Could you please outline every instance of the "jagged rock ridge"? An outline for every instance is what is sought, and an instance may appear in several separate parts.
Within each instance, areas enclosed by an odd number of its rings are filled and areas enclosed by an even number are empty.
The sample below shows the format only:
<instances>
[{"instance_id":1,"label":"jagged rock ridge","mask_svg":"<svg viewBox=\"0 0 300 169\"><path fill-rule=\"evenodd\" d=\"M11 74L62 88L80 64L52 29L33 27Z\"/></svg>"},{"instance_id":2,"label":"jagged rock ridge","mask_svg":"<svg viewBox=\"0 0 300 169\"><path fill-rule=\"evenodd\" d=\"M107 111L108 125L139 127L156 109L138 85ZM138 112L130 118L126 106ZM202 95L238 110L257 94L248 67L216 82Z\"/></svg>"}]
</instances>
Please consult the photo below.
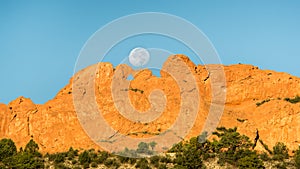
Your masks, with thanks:
<instances>
[{"instance_id":1,"label":"jagged rock ridge","mask_svg":"<svg viewBox=\"0 0 300 169\"><path fill-rule=\"evenodd\" d=\"M180 103L180 91L173 78L166 73L162 71L160 78L153 76L150 70L133 71L134 78L129 84L129 97L132 105L139 111L146 111L151 107L148 96L153 89L161 89L165 94L167 101L166 106L161 116L154 121L146 125L142 123L134 123L120 115L114 104L110 88L112 79L117 71L121 67L127 65L121 65L115 68L109 63L100 63L91 66L78 72L71 80L69 84L59 91L55 98L42 105L35 104L28 98L20 97L6 105L0 103L0 138L12 138L18 147L23 146L32 138L39 144L42 152L51 152L66 151L70 147L87 149L92 148L99 148L87 135L82 128L78 120L73 101L73 93L72 87L74 79L79 78L89 69L97 67L99 69L95 73L95 94L97 103L99 108L103 109L103 116L107 122L118 132L136 137L149 137L154 133L162 132L168 129L174 122L178 114ZM226 96L224 112L219 124L219 126L231 127L238 126L238 131L249 136L253 140L256 135L256 129L258 129L260 137L267 145L272 146L277 142L283 142L291 149L296 149L300 142L300 104L292 104L284 100L284 98L291 98L300 95L300 78L291 75L268 70L261 70L254 66L239 64L238 65L222 66L226 79ZM198 135L201 131L208 113L212 97L211 73L207 70L212 70L216 67L220 67L222 65L195 65L186 57L182 55L176 55L169 58L175 57L183 59L191 69L197 83L200 99L200 107L196 121L186 138ZM259 106L256 104L265 100L269 100ZM263 149L258 144L257 149ZM186 100L192 104L193 100Z\"/></svg>"}]
</instances>

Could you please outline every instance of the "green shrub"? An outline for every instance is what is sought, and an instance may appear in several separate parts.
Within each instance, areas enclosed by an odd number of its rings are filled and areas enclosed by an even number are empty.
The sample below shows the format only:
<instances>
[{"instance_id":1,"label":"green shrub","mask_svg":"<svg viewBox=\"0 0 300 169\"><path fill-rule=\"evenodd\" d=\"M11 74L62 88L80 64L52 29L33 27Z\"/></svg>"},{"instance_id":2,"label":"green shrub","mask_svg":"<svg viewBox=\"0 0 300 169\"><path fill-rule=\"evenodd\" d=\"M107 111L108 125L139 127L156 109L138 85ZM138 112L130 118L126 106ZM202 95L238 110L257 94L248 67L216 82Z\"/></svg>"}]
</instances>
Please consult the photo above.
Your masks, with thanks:
<instances>
[{"instance_id":1,"label":"green shrub","mask_svg":"<svg viewBox=\"0 0 300 169\"><path fill-rule=\"evenodd\" d=\"M166 164L159 164L159 165L158 169L167 169L167 168Z\"/></svg>"},{"instance_id":2,"label":"green shrub","mask_svg":"<svg viewBox=\"0 0 300 169\"><path fill-rule=\"evenodd\" d=\"M106 159L104 163L105 166L110 167L111 167L114 162L113 159Z\"/></svg>"},{"instance_id":3,"label":"green shrub","mask_svg":"<svg viewBox=\"0 0 300 169\"><path fill-rule=\"evenodd\" d=\"M282 161L285 159L288 159L288 157L289 159L288 150L285 144L280 142L277 142L275 146L273 148L273 158L272 158L273 160Z\"/></svg>"},{"instance_id":4,"label":"green shrub","mask_svg":"<svg viewBox=\"0 0 300 169\"><path fill-rule=\"evenodd\" d=\"M64 162L65 160L65 156L67 156L63 153L58 153L57 152L56 157L54 161L56 163Z\"/></svg>"},{"instance_id":5,"label":"green shrub","mask_svg":"<svg viewBox=\"0 0 300 169\"><path fill-rule=\"evenodd\" d=\"M99 152L97 159L94 161L97 162L99 164L103 164L109 156L109 153L107 152L102 151L104 152Z\"/></svg>"},{"instance_id":6,"label":"green shrub","mask_svg":"<svg viewBox=\"0 0 300 169\"><path fill-rule=\"evenodd\" d=\"M138 145L138 147L136 151L138 152L136 153L141 153L148 154L149 152L149 145L148 144L144 142L140 142Z\"/></svg>"},{"instance_id":7,"label":"green shrub","mask_svg":"<svg viewBox=\"0 0 300 169\"><path fill-rule=\"evenodd\" d=\"M159 156L154 156L150 157L150 162L153 166L154 165L155 168L158 168L159 164L160 158Z\"/></svg>"},{"instance_id":8,"label":"green shrub","mask_svg":"<svg viewBox=\"0 0 300 169\"><path fill-rule=\"evenodd\" d=\"M96 162L92 162L91 165L91 167L95 168L99 166L98 165Z\"/></svg>"},{"instance_id":9,"label":"green shrub","mask_svg":"<svg viewBox=\"0 0 300 169\"><path fill-rule=\"evenodd\" d=\"M300 169L300 146L299 149L295 152L294 157L295 165L297 169Z\"/></svg>"},{"instance_id":10,"label":"green shrub","mask_svg":"<svg viewBox=\"0 0 300 169\"><path fill-rule=\"evenodd\" d=\"M58 164L59 163L63 163L65 161L66 153L57 153L53 154L49 154L47 155L49 160L50 161L54 161L54 163Z\"/></svg>"},{"instance_id":11,"label":"green shrub","mask_svg":"<svg viewBox=\"0 0 300 169\"><path fill-rule=\"evenodd\" d=\"M69 169L69 167L62 163L58 163L54 165L55 169Z\"/></svg>"},{"instance_id":12,"label":"green shrub","mask_svg":"<svg viewBox=\"0 0 300 169\"><path fill-rule=\"evenodd\" d=\"M264 169L265 167L263 166L263 162L259 159L256 153L251 153L250 155L246 156L244 156L237 161L237 164L240 169L247 169L251 168L256 169Z\"/></svg>"},{"instance_id":13,"label":"green shrub","mask_svg":"<svg viewBox=\"0 0 300 169\"><path fill-rule=\"evenodd\" d=\"M97 154L94 149L90 149L92 150L88 150L89 154L89 156L92 162L97 162L98 155Z\"/></svg>"},{"instance_id":14,"label":"green shrub","mask_svg":"<svg viewBox=\"0 0 300 169\"><path fill-rule=\"evenodd\" d=\"M243 135L241 135L237 132L237 128L231 128L227 129L224 127L219 127L216 132L213 132L213 135L215 135L219 137L218 141L216 140L212 143L213 151L217 152L219 156L219 160L218 163L222 165L226 163L232 164L233 165L237 165L237 161L242 158L243 158L248 155L254 153L249 150L249 149L252 145L252 144L247 136Z\"/></svg>"},{"instance_id":15,"label":"green shrub","mask_svg":"<svg viewBox=\"0 0 300 169\"><path fill-rule=\"evenodd\" d=\"M168 152L172 153L181 152L182 152L183 148L183 144L184 143L180 142L174 145L173 146Z\"/></svg>"},{"instance_id":16,"label":"green shrub","mask_svg":"<svg viewBox=\"0 0 300 169\"><path fill-rule=\"evenodd\" d=\"M136 150L129 149L126 147L123 151L119 152L118 153L119 156L131 157L136 158L139 156L140 155L138 155Z\"/></svg>"},{"instance_id":17,"label":"green shrub","mask_svg":"<svg viewBox=\"0 0 300 169\"><path fill-rule=\"evenodd\" d=\"M38 157L37 157L33 154L26 152L21 152L11 158L8 166L10 166L9 168L27 169L33 169L40 168L44 168L44 160L42 158Z\"/></svg>"},{"instance_id":18,"label":"green shrub","mask_svg":"<svg viewBox=\"0 0 300 169\"><path fill-rule=\"evenodd\" d=\"M284 100L294 104L300 102L300 97L297 95L296 97L291 99L292 98L285 98Z\"/></svg>"},{"instance_id":19,"label":"green shrub","mask_svg":"<svg viewBox=\"0 0 300 169\"><path fill-rule=\"evenodd\" d=\"M239 134L236 127L227 129L224 127L219 127L216 132L213 132L213 135L215 135L220 139L218 140L214 139L214 141L210 143L211 151L217 153L219 159L218 163L221 165L228 163L234 166L241 168L264 168L263 163L259 157L256 151L251 150L252 145L253 145L248 137L244 135Z\"/></svg>"},{"instance_id":20,"label":"green shrub","mask_svg":"<svg viewBox=\"0 0 300 169\"><path fill-rule=\"evenodd\" d=\"M266 152L262 152L264 153L259 154L259 158L264 161L268 161L271 160L269 156Z\"/></svg>"},{"instance_id":21,"label":"green shrub","mask_svg":"<svg viewBox=\"0 0 300 169\"><path fill-rule=\"evenodd\" d=\"M117 161L115 159L114 162L112 166L113 166L113 168L117 169L118 168L122 165Z\"/></svg>"},{"instance_id":22,"label":"green shrub","mask_svg":"<svg viewBox=\"0 0 300 169\"><path fill-rule=\"evenodd\" d=\"M121 163L128 163L130 159L129 157L119 156L117 156Z\"/></svg>"},{"instance_id":23,"label":"green shrub","mask_svg":"<svg viewBox=\"0 0 300 169\"><path fill-rule=\"evenodd\" d=\"M83 164L83 167L84 169L89 168L89 163L87 162Z\"/></svg>"},{"instance_id":24,"label":"green shrub","mask_svg":"<svg viewBox=\"0 0 300 169\"><path fill-rule=\"evenodd\" d=\"M13 141L10 139L2 139L0 142L0 158L4 165L8 167L9 168L18 168L22 169L29 168L27 169L40 168L44 168L44 161L41 157L43 156L38 152L38 145L32 140L29 141L25 148L25 151L21 151L18 153Z\"/></svg>"},{"instance_id":25,"label":"green shrub","mask_svg":"<svg viewBox=\"0 0 300 169\"><path fill-rule=\"evenodd\" d=\"M67 153L67 156L71 159L72 159L76 156L78 156L78 150L74 150L71 146Z\"/></svg>"},{"instance_id":26,"label":"green shrub","mask_svg":"<svg viewBox=\"0 0 300 169\"><path fill-rule=\"evenodd\" d=\"M88 165L91 161L91 159L88 151L86 151L82 152L79 156L79 160L80 164L83 164L88 163Z\"/></svg>"},{"instance_id":27,"label":"green shrub","mask_svg":"<svg viewBox=\"0 0 300 169\"><path fill-rule=\"evenodd\" d=\"M7 167L3 164L0 163L0 169L6 169Z\"/></svg>"},{"instance_id":28,"label":"green shrub","mask_svg":"<svg viewBox=\"0 0 300 169\"><path fill-rule=\"evenodd\" d=\"M151 148L153 152L154 148L157 144L157 143L153 141L149 143L150 148L151 146Z\"/></svg>"},{"instance_id":29,"label":"green shrub","mask_svg":"<svg viewBox=\"0 0 300 169\"><path fill-rule=\"evenodd\" d=\"M259 106L270 101L270 99L267 99L260 102L258 102L257 101L256 106Z\"/></svg>"},{"instance_id":30,"label":"green shrub","mask_svg":"<svg viewBox=\"0 0 300 169\"><path fill-rule=\"evenodd\" d=\"M146 169L150 169L150 167L149 167L147 159L143 158L141 158L137 163L135 166L137 168Z\"/></svg>"},{"instance_id":31,"label":"green shrub","mask_svg":"<svg viewBox=\"0 0 300 169\"><path fill-rule=\"evenodd\" d=\"M114 168L118 168L122 165L115 159L106 159L104 163L104 165L107 167Z\"/></svg>"},{"instance_id":32,"label":"green shrub","mask_svg":"<svg viewBox=\"0 0 300 169\"><path fill-rule=\"evenodd\" d=\"M27 143L26 147L25 145L25 150L23 151L36 155L34 156L39 156L39 157L43 156L39 153L38 149L39 151L39 147L37 143L32 139Z\"/></svg>"},{"instance_id":33,"label":"green shrub","mask_svg":"<svg viewBox=\"0 0 300 169\"><path fill-rule=\"evenodd\" d=\"M190 169L185 166L179 165L175 165L173 169Z\"/></svg>"},{"instance_id":34,"label":"green shrub","mask_svg":"<svg viewBox=\"0 0 300 169\"><path fill-rule=\"evenodd\" d=\"M73 165L77 163L77 160L73 159L71 163L73 164Z\"/></svg>"},{"instance_id":35,"label":"green shrub","mask_svg":"<svg viewBox=\"0 0 300 169\"><path fill-rule=\"evenodd\" d=\"M11 157L16 154L17 154L17 149L14 142L11 139L7 139L5 138L0 141L0 161L2 161L7 158L10 157Z\"/></svg>"},{"instance_id":36,"label":"green shrub","mask_svg":"<svg viewBox=\"0 0 300 169\"><path fill-rule=\"evenodd\" d=\"M287 169L287 164L284 162L280 163L279 163L274 166L275 168L280 169Z\"/></svg>"},{"instance_id":37,"label":"green shrub","mask_svg":"<svg viewBox=\"0 0 300 169\"><path fill-rule=\"evenodd\" d=\"M134 165L136 162L136 158L130 158L130 160L129 161L131 165Z\"/></svg>"},{"instance_id":38,"label":"green shrub","mask_svg":"<svg viewBox=\"0 0 300 169\"><path fill-rule=\"evenodd\" d=\"M252 145L252 144L247 136L243 135L241 135L237 132L237 128L231 128L227 129L224 127L218 127L216 132L213 132L213 135L217 135L215 136L219 137L219 141L215 144L217 151L219 151L224 148L228 150L226 151L230 151L234 152L235 150L244 149L249 149Z\"/></svg>"},{"instance_id":39,"label":"green shrub","mask_svg":"<svg viewBox=\"0 0 300 169\"><path fill-rule=\"evenodd\" d=\"M165 163L172 163L172 159L167 155L166 156L162 156L160 159L160 162Z\"/></svg>"},{"instance_id":40,"label":"green shrub","mask_svg":"<svg viewBox=\"0 0 300 169\"><path fill-rule=\"evenodd\" d=\"M195 146L191 146L194 144L187 144L186 147L187 148L184 148L182 153L176 153L176 157L174 161L174 162L181 166L187 167L187 168L191 169L195 169L202 168L203 167L203 163L201 157L202 151ZM191 141L189 142L191 143Z\"/></svg>"}]
</instances>

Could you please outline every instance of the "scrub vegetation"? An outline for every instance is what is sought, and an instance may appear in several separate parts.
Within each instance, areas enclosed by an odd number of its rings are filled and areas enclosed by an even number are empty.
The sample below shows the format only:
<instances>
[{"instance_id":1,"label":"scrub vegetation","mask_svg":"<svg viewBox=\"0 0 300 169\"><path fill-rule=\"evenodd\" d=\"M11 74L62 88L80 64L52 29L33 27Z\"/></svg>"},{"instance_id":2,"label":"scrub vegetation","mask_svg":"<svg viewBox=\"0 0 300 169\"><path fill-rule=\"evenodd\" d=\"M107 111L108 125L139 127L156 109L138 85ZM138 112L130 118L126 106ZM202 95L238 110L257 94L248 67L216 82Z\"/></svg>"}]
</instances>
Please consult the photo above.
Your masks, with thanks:
<instances>
[{"instance_id":1,"label":"scrub vegetation","mask_svg":"<svg viewBox=\"0 0 300 169\"><path fill-rule=\"evenodd\" d=\"M300 168L300 149L293 151L293 156L289 156L289 151L284 143L279 142L271 149L260 140L259 143L263 145L265 151L259 152L253 149L254 144L248 137L237 132L237 128L231 128L219 127L213 134L215 139L206 140L206 134L195 137L187 141L182 141L175 145L164 154L155 155L154 149L157 143L153 142L147 143L141 142L138 146L136 150L130 150L126 148L124 151L120 152L120 156L103 151L97 151L93 149L87 150L76 150L71 147L67 152L63 152L51 154L41 154L39 151L39 146L31 139L24 148L17 149L13 140L4 138L0 142L0 168L56 168L60 169L73 168L138 168L145 169L152 168L165 169L169 168L180 169L191 169L212 168L216 165L226 168L254 169L259 168L278 168L282 169L287 168ZM132 158L126 157L131 156Z\"/></svg>"}]
</instances>

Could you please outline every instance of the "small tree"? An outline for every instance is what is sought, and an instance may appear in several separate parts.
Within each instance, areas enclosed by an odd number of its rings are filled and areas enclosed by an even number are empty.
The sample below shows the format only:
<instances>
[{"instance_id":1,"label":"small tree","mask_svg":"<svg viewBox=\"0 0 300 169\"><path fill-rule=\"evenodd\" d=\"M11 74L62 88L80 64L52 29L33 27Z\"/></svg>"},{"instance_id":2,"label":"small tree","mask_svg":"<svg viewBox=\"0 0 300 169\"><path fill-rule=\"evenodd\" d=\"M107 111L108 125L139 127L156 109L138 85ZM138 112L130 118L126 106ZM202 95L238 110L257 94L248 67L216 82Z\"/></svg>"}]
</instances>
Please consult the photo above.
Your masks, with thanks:
<instances>
[{"instance_id":1,"label":"small tree","mask_svg":"<svg viewBox=\"0 0 300 169\"><path fill-rule=\"evenodd\" d=\"M32 139L27 143L27 145L25 147L25 152L32 153L33 154L37 152L38 152L39 148L38 144Z\"/></svg>"},{"instance_id":2,"label":"small tree","mask_svg":"<svg viewBox=\"0 0 300 169\"><path fill-rule=\"evenodd\" d=\"M300 169L300 146L299 148L295 153L294 157L295 163L296 168L299 169Z\"/></svg>"},{"instance_id":3,"label":"small tree","mask_svg":"<svg viewBox=\"0 0 300 169\"><path fill-rule=\"evenodd\" d=\"M149 151L149 145L148 144L144 142L140 142L138 145L137 152L140 153L148 153Z\"/></svg>"},{"instance_id":4,"label":"small tree","mask_svg":"<svg viewBox=\"0 0 300 169\"><path fill-rule=\"evenodd\" d=\"M27 169L33 169L40 168L44 168L44 163L42 158L38 157L31 153L25 152L21 152L23 153L19 153L12 158L8 166L9 166L9 168Z\"/></svg>"},{"instance_id":5,"label":"small tree","mask_svg":"<svg viewBox=\"0 0 300 169\"><path fill-rule=\"evenodd\" d=\"M250 169L248 168L257 169L264 169L265 167L263 166L263 162L259 159L258 155L254 152L249 150L246 150L244 155L239 159L238 158L237 164L240 169Z\"/></svg>"},{"instance_id":6,"label":"small tree","mask_svg":"<svg viewBox=\"0 0 300 169\"><path fill-rule=\"evenodd\" d=\"M11 157L17 153L17 149L14 142L10 139L5 139L7 138L3 139L0 142L0 161L1 161L9 157Z\"/></svg>"},{"instance_id":7,"label":"small tree","mask_svg":"<svg viewBox=\"0 0 300 169\"><path fill-rule=\"evenodd\" d=\"M137 163L135 167L137 168L146 169L150 169L149 164L148 166L148 162L145 158L141 158Z\"/></svg>"},{"instance_id":8,"label":"small tree","mask_svg":"<svg viewBox=\"0 0 300 169\"><path fill-rule=\"evenodd\" d=\"M154 149L154 148L157 144L157 143L153 141L149 143L150 146L153 151Z\"/></svg>"},{"instance_id":9,"label":"small tree","mask_svg":"<svg viewBox=\"0 0 300 169\"><path fill-rule=\"evenodd\" d=\"M70 147L67 153L67 156L71 159L72 159L76 156L78 155L78 150L75 150L71 147Z\"/></svg>"},{"instance_id":10,"label":"small tree","mask_svg":"<svg viewBox=\"0 0 300 169\"><path fill-rule=\"evenodd\" d=\"M80 164L90 163L91 162L91 158L88 151L85 151L79 155L79 158Z\"/></svg>"},{"instance_id":11,"label":"small tree","mask_svg":"<svg viewBox=\"0 0 300 169\"><path fill-rule=\"evenodd\" d=\"M200 144L199 139L199 137L194 137L189 140L189 141L184 143L184 145L182 142L177 145L173 146L172 151L176 152L176 157L173 161L177 164L173 167L178 168L183 168L196 169L201 168L204 166L201 158L206 150L204 150L206 147L206 140L203 144L202 141Z\"/></svg>"},{"instance_id":12,"label":"small tree","mask_svg":"<svg viewBox=\"0 0 300 169\"><path fill-rule=\"evenodd\" d=\"M237 132L237 127L233 128L226 129L225 127L219 127L216 132L213 132L213 135L215 135L219 137L220 138L218 147L220 151L223 147L224 148L231 152L235 152L235 150L243 149L247 149L251 147L252 145L252 144L247 136L243 135L239 135L241 134Z\"/></svg>"},{"instance_id":13,"label":"small tree","mask_svg":"<svg viewBox=\"0 0 300 169\"><path fill-rule=\"evenodd\" d=\"M248 137L237 132L237 128L231 128L227 129L224 127L219 127L216 132L212 133L220 138L218 139L220 140L214 140L213 144L213 148L219 155L219 160L218 162L222 165L226 162L236 166L239 165L240 167L244 167L244 165L249 165L244 163L246 160L250 160L254 162L252 165L253 167L258 160L260 164L262 162L261 161L258 157L255 151L251 151L250 148L252 145L249 138ZM251 154L252 159L248 159ZM237 162L240 161L239 163Z\"/></svg>"},{"instance_id":14,"label":"small tree","mask_svg":"<svg viewBox=\"0 0 300 169\"><path fill-rule=\"evenodd\" d=\"M285 159L288 159L289 157L288 153L288 149L284 143L278 142L277 142L275 146L273 148L273 159L276 160L281 161Z\"/></svg>"}]
</instances>

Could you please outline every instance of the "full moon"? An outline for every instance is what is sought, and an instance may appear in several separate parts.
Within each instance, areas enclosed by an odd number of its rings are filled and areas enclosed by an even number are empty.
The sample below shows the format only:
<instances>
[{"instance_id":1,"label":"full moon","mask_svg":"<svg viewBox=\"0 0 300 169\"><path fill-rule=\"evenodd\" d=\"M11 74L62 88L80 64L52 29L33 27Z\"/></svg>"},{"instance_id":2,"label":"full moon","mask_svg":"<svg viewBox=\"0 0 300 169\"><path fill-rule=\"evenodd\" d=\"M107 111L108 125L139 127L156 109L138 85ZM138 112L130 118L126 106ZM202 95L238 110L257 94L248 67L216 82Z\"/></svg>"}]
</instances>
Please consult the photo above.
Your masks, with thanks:
<instances>
[{"instance_id":1,"label":"full moon","mask_svg":"<svg viewBox=\"0 0 300 169\"><path fill-rule=\"evenodd\" d=\"M139 47L132 49L129 55L129 62L134 66L139 67L143 66L147 64L150 58L150 55L147 49Z\"/></svg>"}]
</instances>

